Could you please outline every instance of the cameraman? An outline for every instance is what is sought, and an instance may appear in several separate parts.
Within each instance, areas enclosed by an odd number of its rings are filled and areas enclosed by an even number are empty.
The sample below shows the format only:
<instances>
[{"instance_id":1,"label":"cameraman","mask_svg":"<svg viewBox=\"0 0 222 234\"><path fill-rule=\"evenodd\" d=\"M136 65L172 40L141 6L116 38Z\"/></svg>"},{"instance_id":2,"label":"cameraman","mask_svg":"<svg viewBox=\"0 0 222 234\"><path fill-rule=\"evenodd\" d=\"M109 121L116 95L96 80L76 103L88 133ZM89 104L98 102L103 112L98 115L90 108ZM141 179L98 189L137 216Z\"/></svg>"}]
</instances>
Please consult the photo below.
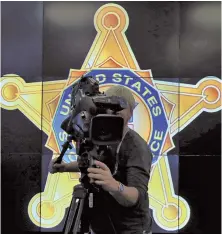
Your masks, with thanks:
<instances>
[{"instance_id":1,"label":"cameraman","mask_svg":"<svg viewBox=\"0 0 222 234\"><path fill-rule=\"evenodd\" d=\"M93 233L98 234L152 234L151 230L152 222L149 209L149 200L147 192L152 160L152 154L146 143L139 134L128 128L127 124L131 117L135 106L135 100L130 90L123 86L113 86L106 91L106 96L119 96L124 98L128 103L128 108L117 113L124 119L124 137L121 143L119 151L119 157L118 170L116 175L113 177L107 165L99 161L95 161L96 168L88 168L88 177L91 178L91 182L101 186L104 192L103 196L97 195L93 200L94 203L90 223ZM49 169L50 173L63 172L79 172L78 166L76 161L68 164L63 163L59 164L54 164L56 159L52 159Z\"/></svg>"}]
</instances>

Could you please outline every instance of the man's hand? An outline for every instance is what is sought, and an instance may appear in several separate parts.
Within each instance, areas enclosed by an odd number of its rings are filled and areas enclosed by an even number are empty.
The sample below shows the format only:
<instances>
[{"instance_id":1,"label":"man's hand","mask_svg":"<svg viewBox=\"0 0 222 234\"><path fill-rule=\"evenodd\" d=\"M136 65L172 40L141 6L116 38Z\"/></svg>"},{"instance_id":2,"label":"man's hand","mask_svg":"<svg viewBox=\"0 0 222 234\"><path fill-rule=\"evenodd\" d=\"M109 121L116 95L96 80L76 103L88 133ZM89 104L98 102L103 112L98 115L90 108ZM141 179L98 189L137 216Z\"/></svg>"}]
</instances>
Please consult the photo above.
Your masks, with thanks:
<instances>
[{"instance_id":1,"label":"man's hand","mask_svg":"<svg viewBox=\"0 0 222 234\"><path fill-rule=\"evenodd\" d=\"M51 161L48 168L49 172L52 174L60 172L65 172L66 170L65 163L63 162L60 163L62 164L55 163L57 159L58 158L55 158L52 160Z\"/></svg>"},{"instance_id":2,"label":"man's hand","mask_svg":"<svg viewBox=\"0 0 222 234\"><path fill-rule=\"evenodd\" d=\"M114 179L108 167L103 163L99 161L95 161L95 165L100 168L88 168L88 176L90 179L90 183L94 182L95 183L102 186L102 188L110 193L117 201L117 202L123 206L128 207L133 206L137 202L139 195L139 194L138 190L134 187L130 187L124 186L124 189L121 193L119 190L119 182Z\"/></svg>"},{"instance_id":3,"label":"man's hand","mask_svg":"<svg viewBox=\"0 0 222 234\"><path fill-rule=\"evenodd\" d=\"M93 182L98 185L101 185L103 189L109 192L117 192L118 190L119 184L113 177L111 173L109 168L103 163L99 161L95 161L95 165L100 168L87 168L88 173L89 171L88 176L91 180L91 182Z\"/></svg>"}]
</instances>

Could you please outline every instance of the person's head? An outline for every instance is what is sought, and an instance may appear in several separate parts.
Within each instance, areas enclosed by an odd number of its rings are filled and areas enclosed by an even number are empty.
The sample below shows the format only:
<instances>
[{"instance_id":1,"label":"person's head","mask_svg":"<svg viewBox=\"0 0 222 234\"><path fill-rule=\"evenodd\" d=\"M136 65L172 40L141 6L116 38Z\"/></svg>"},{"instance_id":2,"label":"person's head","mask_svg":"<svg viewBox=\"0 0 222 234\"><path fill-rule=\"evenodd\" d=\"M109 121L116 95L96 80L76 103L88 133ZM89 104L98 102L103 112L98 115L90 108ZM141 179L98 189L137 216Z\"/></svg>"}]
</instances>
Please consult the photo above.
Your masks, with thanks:
<instances>
[{"instance_id":1,"label":"person's head","mask_svg":"<svg viewBox=\"0 0 222 234\"><path fill-rule=\"evenodd\" d=\"M105 93L108 96L118 96L124 98L126 102L127 100L128 106L127 108L122 110L117 113L119 115L124 119L124 125L126 126L131 117L132 116L135 105L135 100L132 93L129 88L123 86L117 85L115 85L106 90Z\"/></svg>"}]
</instances>

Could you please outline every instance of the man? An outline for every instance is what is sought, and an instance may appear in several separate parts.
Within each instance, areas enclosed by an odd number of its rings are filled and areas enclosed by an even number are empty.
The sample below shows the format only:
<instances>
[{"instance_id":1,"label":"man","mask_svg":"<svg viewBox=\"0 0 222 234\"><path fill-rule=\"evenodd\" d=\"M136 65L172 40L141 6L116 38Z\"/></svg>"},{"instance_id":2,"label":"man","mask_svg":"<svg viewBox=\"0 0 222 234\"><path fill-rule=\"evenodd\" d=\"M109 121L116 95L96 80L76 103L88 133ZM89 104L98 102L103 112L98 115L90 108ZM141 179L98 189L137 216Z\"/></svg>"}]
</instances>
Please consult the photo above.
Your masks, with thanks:
<instances>
[{"instance_id":1,"label":"man","mask_svg":"<svg viewBox=\"0 0 222 234\"><path fill-rule=\"evenodd\" d=\"M92 216L90 220L91 228L95 234L110 234L114 233L119 234L150 234L151 230L152 222L149 211L149 201L147 192L148 188L147 188L150 176L150 172L152 159L152 154L148 147L146 142L134 131L128 128L127 124L131 117L135 106L135 100L131 92L128 88L121 86L113 86L106 91L106 96L122 96L128 103L128 108L117 113L124 119L124 135L119 150L119 157L118 170L116 175L112 176L109 168L103 162L95 161L96 168L88 168L88 176L93 183L101 186L104 192L102 195L96 195L94 202L94 207L92 211ZM62 172L78 172L78 167L77 162L73 162L68 164L54 164L55 159L51 161L50 171L51 173Z\"/></svg>"}]
</instances>

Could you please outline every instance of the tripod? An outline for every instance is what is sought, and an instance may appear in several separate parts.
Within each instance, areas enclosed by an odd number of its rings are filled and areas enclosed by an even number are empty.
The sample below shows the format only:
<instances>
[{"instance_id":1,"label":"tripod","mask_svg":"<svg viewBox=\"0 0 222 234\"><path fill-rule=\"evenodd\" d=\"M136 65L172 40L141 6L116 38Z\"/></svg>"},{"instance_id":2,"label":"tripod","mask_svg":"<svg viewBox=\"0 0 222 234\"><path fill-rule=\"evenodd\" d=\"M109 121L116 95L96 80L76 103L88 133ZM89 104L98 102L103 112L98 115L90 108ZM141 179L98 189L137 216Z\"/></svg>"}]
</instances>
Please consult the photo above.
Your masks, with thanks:
<instances>
[{"instance_id":1,"label":"tripod","mask_svg":"<svg viewBox=\"0 0 222 234\"><path fill-rule=\"evenodd\" d=\"M90 184L87 176L85 164L85 160L79 163L79 168L81 172L80 184L74 186L73 190L71 203L65 223L63 231L64 234L88 234L90 230L90 226L89 222L91 211L90 213L90 208L93 208L93 195L97 192L101 191L100 188L95 185ZM72 148L71 144L70 144L72 140L72 136L67 136L67 140L63 146L63 149L59 157L57 158L56 163L61 163L64 154L68 148L70 149ZM95 153L95 149L90 151L90 157L86 157L91 159L88 166L92 166L93 156ZM115 227L112 226L115 234Z\"/></svg>"},{"instance_id":2,"label":"tripod","mask_svg":"<svg viewBox=\"0 0 222 234\"><path fill-rule=\"evenodd\" d=\"M80 182L82 182L74 187L73 190L71 203L68 214L63 231L64 234L80 234L89 233L89 223L86 216L87 216L88 212L84 212L89 210L87 208L88 208L93 207L92 196L93 198L93 193L92 185L89 184L86 174L81 174ZM73 139L72 135L68 135L67 140L62 146L63 146L62 152L55 162L56 163L61 163L63 157L68 148L70 149L72 148L71 143ZM86 204L86 200L89 199L89 206L87 207Z\"/></svg>"},{"instance_id":3,"label":"tripod","mask_svg":"<svg viewBox=\"0 0 222 234\"><path fill-rule=\"evenodd\" d=\"M90 232L90 227L89 220L91 214L92 216L92 212L90 212L90 208L93 208L93 195L95 192L99 192L99 188L92 186L87 189L82 185L84 184L81 184L74 186L71 203L64 227L63 232L63 234L89 234ZM113 230L112 234L116 234L116 231L109 216L108 215L111 226L110 225L111 230Z\"/></svg>"},{"instance_id":4,"label":"tripod","mask_svg":"<svg viewBox=\"0 0 222 234\"><path fill-rule=\"evenodd\" d=\"M86 202L87 198L89 198L89 207L92 206L92 202L90 197L92 196L90 192L90 195L85 187L81 184L75 186L73 190L72 199L68 214L64 228L64 234L74 234L81 233L79 234L89 233L89 224L87 219L86 210L87 209Z\"/></svg>"}]
</instances>

